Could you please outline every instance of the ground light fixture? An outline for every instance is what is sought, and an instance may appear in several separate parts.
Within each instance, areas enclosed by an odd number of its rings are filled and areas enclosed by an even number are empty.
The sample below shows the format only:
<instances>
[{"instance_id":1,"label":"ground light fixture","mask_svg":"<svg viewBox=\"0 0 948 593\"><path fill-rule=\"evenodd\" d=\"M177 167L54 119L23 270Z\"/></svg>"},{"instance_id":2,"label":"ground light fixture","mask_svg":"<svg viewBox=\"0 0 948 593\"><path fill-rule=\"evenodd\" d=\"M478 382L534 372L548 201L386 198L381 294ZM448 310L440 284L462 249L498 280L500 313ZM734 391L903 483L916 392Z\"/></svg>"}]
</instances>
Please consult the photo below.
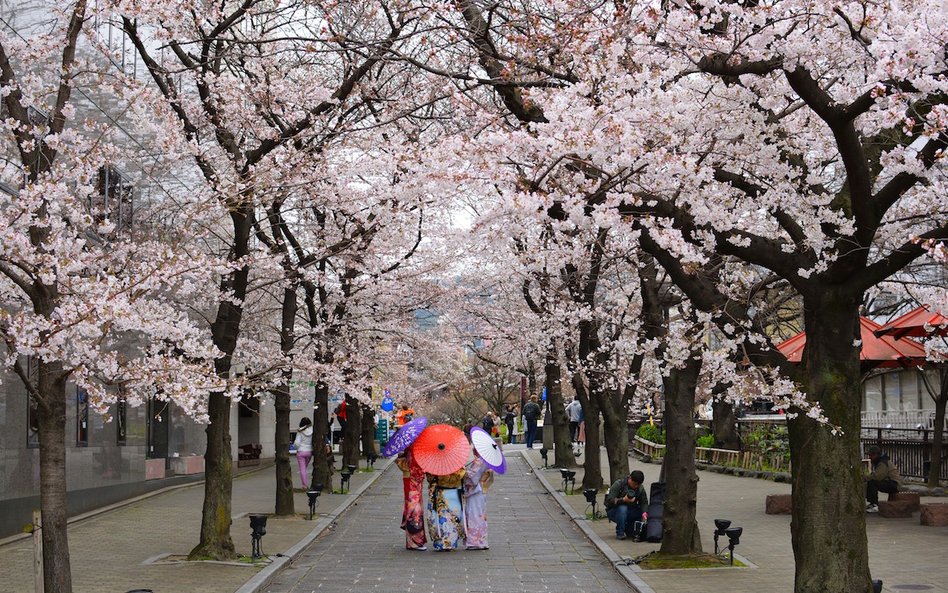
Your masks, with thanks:
<instances>
[{"instance_id":1,"label":"ground light fixture","mask_svg":"<svg viewBox=\"0 0 948 593\"><path fill-rule=\"evenodd\" d=\"M874 593L882 593L883 581L881 580L872 580L872 584L873 590Z\"/></svg>"},{"instance_id":2,"label":"ground light fixture","mask_svg":"<svg viewBox=\"0 0 948 593\"><path fill-rule=\"evenodd\" d=\"M252 561L263 557L262 550L261 541L266 532L267 515L253 514L249 516L250 525L252 532Z\"/></svg>"},{"instance_id":3,"label":"ground light fixture","mask_svg":"<svg viewBox=\"0 0 948 593\"><path fill-rule=\"evenodd\" d=\"M588 488L583 490L583 494L587 502L591 508L591 516L594 521L597 517L598 518L597 501L597 496L598 490L595 488Z\"/></svg>"},{"instance_id":4,"label":"ground light fixture","mask_svg":"<svg viewBox=\"0 0 948 593\"><path fill-rule=\"evenodd\" d=\"M724 536L726 531L731 526L731 521L724 519L715 519L714 522L715 528L713 536L714 542L714 553L715 555L719 554L719 537Z\"/></svg>"},{"instance_id":5,"label":"ground light fixture","mask_svg":"<svg viewBox=\"0 0 948 593\"><path fill-rule=\"evenodd\" d=\"M564 469L560 469L561 475L563 482L563 492L566 494L571 494L575 489L575 479L576 471L563 468ZM569 490L567 490L567 485L570 484L571 486Z\"/></svg>"},{"instance_id":6,"label":"ground light fixture","mask_svg":"<svg viewBox=\"0 0 948 593\"><path fill-rule=\"evenodd\" d=\"M347 466L347 468L340 472L340 493L349 493L350 479L353 472Z\"/></svg>"},{"instance_id":7,"label":"ground light fixture","mask_svg":"<svg viewBox=\"0 0 948 593\"><path fill-rule=\"evenodd\" d=\"M370 453L367 457L367 467L374 467L374 465L378 459L378 455L374 454L375 453Z\"/></svg>"},{"instance_id":8,"label":"ground light fixture","mask_svg":"<svg viewBox=\"0 0 948 593\"><path fill-rule=\"evenodd\" d=\"M544 469L548 469L548 449L544 448L541 448L540 451L541 458L543 459L544 465Z\"/></svg>"},{"instance_id":9,"label":"ground light fixture","mask_svg":"<svg viewBox=\"0 0 948 593\"><path fill-rule=\"evenodd\" d=\"M324 485L320 483L314 483L306 493L309 501L310 520L312 520L314 516L316 507L318 503L318 498L321 494Z\"/></svg>"},{"instance_id":10,"label":"ground light fixture","mask_svg":"<svg viewBox=\"0 0 948 593\"><path fill-rule=\"evenodd\" d=\"M729 541L728 548L730 555L730 564L733 565L734 561L734 549L740 542L740 537L742 534L743 529L740 527L730 527L725 530L725 534L727 535Z\"/></svg>"}]
</instances>

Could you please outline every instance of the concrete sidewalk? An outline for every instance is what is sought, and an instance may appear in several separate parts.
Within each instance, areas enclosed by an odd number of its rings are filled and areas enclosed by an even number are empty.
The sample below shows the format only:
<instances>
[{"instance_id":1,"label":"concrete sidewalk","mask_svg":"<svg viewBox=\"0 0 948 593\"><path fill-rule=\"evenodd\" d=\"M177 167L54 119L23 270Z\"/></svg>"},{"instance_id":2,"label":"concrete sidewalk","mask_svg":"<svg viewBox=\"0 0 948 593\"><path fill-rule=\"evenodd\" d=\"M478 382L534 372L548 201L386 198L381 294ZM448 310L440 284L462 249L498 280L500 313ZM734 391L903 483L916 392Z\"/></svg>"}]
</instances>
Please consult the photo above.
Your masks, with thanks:
<instances>
[{"instance_id":1,"label":"concrete sidewalk","mask_svg":"<svg viewBox=\"0 0 948 593\"><path fill-rule=\"evenodd\" d=\"M636 577L646 584L640 590L652 589L657 593L670 593L723 590L732 593L756 593L774 591L792 591L794 574L793 556L790 539L790 516L765 514L765 499L768 494L790 494L790 485L760 479L742 478L699 470L697 517L705 551L713 552L713 519L731 519L734 525L745 528L736 553L753 563L751 568L731 568L643 571L633 567ZM883 580L885 591L913 590L934 593L948 593L948 565L944 560L948 536L948 527L922 527L916 512L912 519L889 519L874 515L867 515L870 565L874 579ZM658 549L661 545L615 540L615 526L604 519L593 521L586 519L587 504L578 486L576 494L557 497L568 505L567 511L581 527L589 528L618 558L634 558ZM553 488L562 495L559 469L542 469L542 460L538 451L527 451L525 456ZM660 467L630 457L630 468L644 471L647 485L657 480ZM607 458L603 449L603 475L608 478ZM922 502L944 502L944 498L923 498ZM581 484L583 472L579 467L576 476L577 485ZM601 511L603 496L601 492L598 497Z\"/></svg>"},{"instance_id":2,"label":"concrete sidewalk","mask_svg":"<svg viewBox=\"0 0 948 593\"><path fill-rule=\"evenodd\" d=\"M70 524L68 530L74 592L79 593L123 593L135 588L150 589L157 593L232 593L251 581L261 581L257 574L271 570L240 563L187 562L168 562L167 556L187 555L199 537L204 484L200 482L169 491L137 498L129 504ZM262 544L263 552L278 563L286 561L281 556L304 541L309 541L330 525L338 511L352 503L363 488L378 477L390 462L379 462L374 472L357 472L351 479L350 494L330 494L328 487L320 498L313 522L308 520L308 502L305 493L296 493L294 499L297 516L284 518L270 517ZM238 554L249 555L251 546L248 513L273 513L275 487L274 466L270 463L259 470L235 476L233 487L233 522L231 532ZM4 577L0 582L0 593L28 593L33 591L32 540L26 539L0 546L0 562ZM296 461L292 459L295 486L300 484ZM334 477L333 486L339 488L338 472Z\"/></svg>"}]
</instances>

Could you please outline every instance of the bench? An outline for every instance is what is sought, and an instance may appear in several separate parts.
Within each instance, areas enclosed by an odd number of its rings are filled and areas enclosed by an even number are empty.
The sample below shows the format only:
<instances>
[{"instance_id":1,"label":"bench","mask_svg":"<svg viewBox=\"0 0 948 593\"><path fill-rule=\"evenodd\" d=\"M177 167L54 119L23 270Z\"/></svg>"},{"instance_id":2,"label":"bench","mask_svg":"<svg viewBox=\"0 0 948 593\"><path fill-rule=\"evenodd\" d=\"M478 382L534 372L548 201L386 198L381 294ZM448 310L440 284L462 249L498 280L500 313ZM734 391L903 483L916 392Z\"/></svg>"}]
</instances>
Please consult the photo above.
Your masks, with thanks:
<instances>
[{"instance_id":1,"label":"bench","mask_svg":"<svg viewBox=\"0 0 948 593\"><path fill-rule=\"evenodd\" d=\"M792 498L790 494L774 494L766 496L765 509L765 513L769 515L791 514L792 510Z\"/></svg>"},{"instance_id":2,"label":"bench","mask_svg":"<svg viewBox=\"0 0 948 593\"><path fill-rule=\"evenodd\" d=\"M903 501L907 501L909 504L912 512L916 512L920 510L920 495L914 492L900 491L901 492L890 493L888 496L888 502Z\"/></svg>"},{"instance_id":3,"label":"bench","mask_svg":"<svg viewBox=\"0 0 948 593\"><path fill-rule=\"evenodd\" d=\"M238 467L241 467L259 464L262 451L262 445L258 444L246 444L238 447Z\"/></svg>"}]
</instances>

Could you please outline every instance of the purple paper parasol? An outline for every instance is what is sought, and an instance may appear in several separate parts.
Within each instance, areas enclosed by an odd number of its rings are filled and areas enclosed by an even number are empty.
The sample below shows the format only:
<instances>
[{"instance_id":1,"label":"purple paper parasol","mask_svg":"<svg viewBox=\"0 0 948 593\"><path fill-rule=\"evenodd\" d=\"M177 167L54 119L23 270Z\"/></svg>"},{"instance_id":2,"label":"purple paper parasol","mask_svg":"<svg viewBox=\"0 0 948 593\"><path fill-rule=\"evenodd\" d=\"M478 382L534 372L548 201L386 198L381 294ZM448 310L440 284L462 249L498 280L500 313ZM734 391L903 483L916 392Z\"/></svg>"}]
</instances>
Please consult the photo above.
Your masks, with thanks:
<instances>
[{"instance_id":1,"label":"purple paper parasol","mask_svg":"<svg viewBox=\"0 0 948 593\"><path fill-rule=\"evenodd\" d=\"M418 417L406 423L394 433L386 445L383 451L383 456L388 457L394 456L402 452L412 445L425 428L427 424L427 417Z\"/></svg>"},{"instance_id":2,"label":"purple paper parasol","mask_svg":"<svg viewBox=\"0 0 948 593\"><path fill-rule=\"evenodd\" d=\"M503 474L506 470L506 461L500 448L492 437L486 431L479 427L472 427L470 431L471 440L475 450L488 466L499 474Z\"/></svg>"}]
</instances>

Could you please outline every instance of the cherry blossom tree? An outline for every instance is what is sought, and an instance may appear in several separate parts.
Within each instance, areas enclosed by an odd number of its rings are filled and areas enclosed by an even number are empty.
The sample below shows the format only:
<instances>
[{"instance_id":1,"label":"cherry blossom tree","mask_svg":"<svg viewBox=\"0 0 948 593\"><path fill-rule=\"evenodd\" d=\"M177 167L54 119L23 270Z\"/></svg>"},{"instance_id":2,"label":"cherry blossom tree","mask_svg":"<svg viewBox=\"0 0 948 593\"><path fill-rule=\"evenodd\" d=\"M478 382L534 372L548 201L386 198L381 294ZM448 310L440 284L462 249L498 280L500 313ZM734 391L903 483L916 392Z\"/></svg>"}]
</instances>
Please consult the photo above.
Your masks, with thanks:
<instances>
[{"instance_id":1,"label":"cherry blossom tree","mask_svg":"<svg viewBox=\"0 0 948 593\"><path fill-rule=\"evenodd\" d=\"M88 392L91 408L104 415L116 401L136 405L152 397L173 401L199 420L206 418L206 389L225 391L228 387L213 374L212 362L219 354L181 303L207 294L213 274L227 269L192 249L205 233L202 225L211 213L202 193L138 200L134 219L127 213L129 187L111 185L107 172L127 154L114 127L97 124L80 111L76 91L95 85L98 77L116 79L104 55L98 54L95 33L86 28L92 11L84 0L61 4L37 26L0 32L0 95L5 109L0 131L10 155L2 174L14 184L0 198L0 337L6 346L1 363L22 380L38 418L40 461L44 585L47 591L72 591L66 523L66 388L71 383ZM131 122L144 137L153 122L133 117ZM137 97L119 95L118 100L129 111ZM177 229L161 222L179 216Z\"/></svg>"}]
</instances>

